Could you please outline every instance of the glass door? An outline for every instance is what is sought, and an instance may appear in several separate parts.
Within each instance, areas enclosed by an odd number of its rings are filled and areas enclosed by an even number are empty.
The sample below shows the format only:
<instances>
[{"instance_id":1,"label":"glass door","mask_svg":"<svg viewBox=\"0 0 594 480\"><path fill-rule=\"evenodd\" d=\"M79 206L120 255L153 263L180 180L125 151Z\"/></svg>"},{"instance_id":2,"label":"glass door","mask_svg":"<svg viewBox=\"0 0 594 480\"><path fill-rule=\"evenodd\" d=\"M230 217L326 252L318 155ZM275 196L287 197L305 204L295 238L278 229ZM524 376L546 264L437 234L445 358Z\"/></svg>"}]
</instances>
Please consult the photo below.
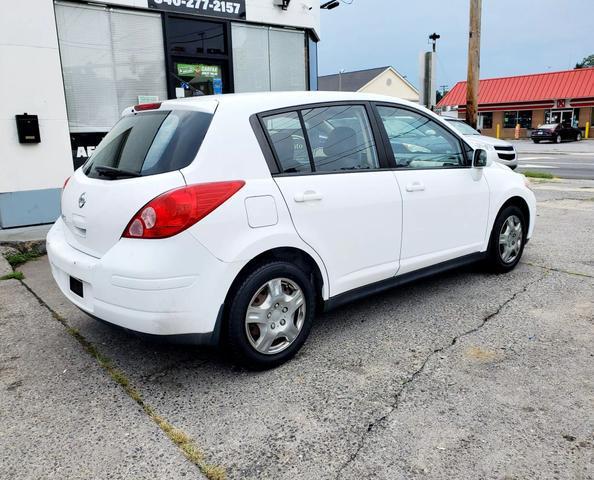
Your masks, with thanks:
<instances>
[{"instance_id":1,"label":"glass door","mask_svg":"<svg viewBox=\"0 0 594 480\"><path fill-rule=\"evenodd\" d=\"M550 120L546 123L563 123L571 125L573 124L573 110L555 110L551 111L550 116Z\"/></svg>"},{"instance_id":2,"label":"glass door","mask_svg":"<svg viewBox=\"0 0 594 480\"><path fill-rule=\"evenodd\" d=\"M193 59L174 57L172 62L173 70L170 74L172 83L175 90L175 97L180 98L205 95L222 94L225 87L224 82L224 65L218 62L208 61L203 62Z\"/></svg>"}]
</instances>

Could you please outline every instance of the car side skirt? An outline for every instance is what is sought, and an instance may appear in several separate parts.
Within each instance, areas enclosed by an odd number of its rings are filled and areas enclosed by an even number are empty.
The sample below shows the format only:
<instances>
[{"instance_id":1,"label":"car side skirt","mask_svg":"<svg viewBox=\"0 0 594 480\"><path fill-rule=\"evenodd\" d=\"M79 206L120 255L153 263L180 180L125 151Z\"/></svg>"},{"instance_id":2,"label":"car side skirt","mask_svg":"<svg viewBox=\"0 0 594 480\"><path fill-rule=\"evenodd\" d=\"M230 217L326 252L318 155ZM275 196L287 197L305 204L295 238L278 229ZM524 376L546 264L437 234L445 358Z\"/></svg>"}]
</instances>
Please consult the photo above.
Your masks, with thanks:
<instances>
[{"instance_id":1,"label":"car side skirt","mask_svg":"<svg viewBox=\"0 0 594 480\"><path fill-rule=\"evenodd\" d=\"M373 295L398 286L419 280L443 272L478 262L486 258L488 252L477 252L433 265L404 274L396 276L345 292L330 298L324 302L324 312L329 311L348 303Z\"/></svg>"}]
</instances>

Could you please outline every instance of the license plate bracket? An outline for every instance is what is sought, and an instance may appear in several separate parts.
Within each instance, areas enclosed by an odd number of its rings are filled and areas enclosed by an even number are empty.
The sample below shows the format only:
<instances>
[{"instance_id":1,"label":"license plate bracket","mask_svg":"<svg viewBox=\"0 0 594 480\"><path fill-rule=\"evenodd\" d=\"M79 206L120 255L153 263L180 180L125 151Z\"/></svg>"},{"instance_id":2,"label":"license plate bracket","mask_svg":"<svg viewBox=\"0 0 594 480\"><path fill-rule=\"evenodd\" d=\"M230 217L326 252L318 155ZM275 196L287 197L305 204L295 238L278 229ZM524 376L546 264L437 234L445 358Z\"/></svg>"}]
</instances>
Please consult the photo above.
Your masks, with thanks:
<instances>
[{"instance_id":1,"label":"license plate bracket","mask_svg":"<svg viewBox=\"0 0 594 480\"><path fill-rule=\"evenodd\" d=\"M82 298L84 298L84 293L83 282L71 276L69 277L70 289L70 290L77 295Z\"/></svg>"}]
</instances>

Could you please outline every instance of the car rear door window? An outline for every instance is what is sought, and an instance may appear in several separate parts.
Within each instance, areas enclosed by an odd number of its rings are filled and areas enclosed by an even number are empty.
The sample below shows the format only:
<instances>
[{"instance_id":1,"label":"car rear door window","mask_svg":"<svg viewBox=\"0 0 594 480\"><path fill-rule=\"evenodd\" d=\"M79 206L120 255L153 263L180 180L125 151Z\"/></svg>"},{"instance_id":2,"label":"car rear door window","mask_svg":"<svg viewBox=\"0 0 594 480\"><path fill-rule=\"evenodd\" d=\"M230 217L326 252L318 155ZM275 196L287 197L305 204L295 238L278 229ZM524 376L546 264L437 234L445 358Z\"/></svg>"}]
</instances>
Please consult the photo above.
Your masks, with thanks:
<instances>
[{"instance_id":1,"label":"car rear door window","mask_svg":"<svg viewBox=\"0 0 594 480\"><path fill-rule=\"evenodd\" d=\"M448 168L466 166L466 157L462 149L460 140L434 120L411 110L396 107L378 106L378 111L387 134L397 168Z\"/></svg>"},{"instance_id":2,"label":"car rear door window","mask_svg":"<svg viewBox=\"0 0 594 480\"><path fill-rule=\"evenodd\" d=\"M301 111L312 153L315 171L322 172L339 172L378 169L379 165L375 142L365 107L361 105L338 105L334 106L325 106Z\"/></svg>"},{"instance_id":3,"label":"car rear door window","mask_svg":"<svg viewBox=\"0 0 594 480\"><path fill-rule=\"evenodd\" d=\"M312 171L304 135L301 125L298 112L293 111L269 116L263 118L263 122L280 167L283 173L311 173Z\"/></svg>"},{"instance_id":4,"label":"car rear door window","mask_svg":"<svg viewBox=\"0 0 594 480\"><path fill-rule=\"evenodd\" d=\"M210 125L212 114L194 111L176 110L171 111L161 110L152 112L145 112L123 117L104 138L83 168L83 172L90 178L116 179L131 176L147 176L181 169L189 165L195 157ZM112 170L107 172L100 167L106 167ZM118 171L123 172L119 176Z\"/></svg>"}]
</instances>

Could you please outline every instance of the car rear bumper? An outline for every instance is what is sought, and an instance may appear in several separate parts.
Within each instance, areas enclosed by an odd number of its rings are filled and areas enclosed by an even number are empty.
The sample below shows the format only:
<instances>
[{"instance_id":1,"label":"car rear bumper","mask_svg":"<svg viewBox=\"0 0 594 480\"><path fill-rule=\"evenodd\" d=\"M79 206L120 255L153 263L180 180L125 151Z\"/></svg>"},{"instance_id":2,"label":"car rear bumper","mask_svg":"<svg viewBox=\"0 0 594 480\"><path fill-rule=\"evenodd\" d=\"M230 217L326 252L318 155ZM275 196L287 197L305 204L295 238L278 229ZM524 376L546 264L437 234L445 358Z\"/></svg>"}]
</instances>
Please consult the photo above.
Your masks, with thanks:
<instances>
[{"instance_id":1,"label":"car rear bumper","mask_svg":"<svg viewBox=\"0 0 594 480\"><path fill-rule=\"evenodd\" d=\"M62 292L72 303L91 316L122 328L143 334L163 336L185 343L209 344L217 340L217 324L228 288L239 271L240 265L219 261L186 231L170 239L154 240L121 239L102 258L95 258L72 247L66 240L64 224L60 218L49 232L47 238L47 251L53 276ZM83 290L82 298L70 289L70 276L82 282Z\"/></svg>"}]
</instances>

